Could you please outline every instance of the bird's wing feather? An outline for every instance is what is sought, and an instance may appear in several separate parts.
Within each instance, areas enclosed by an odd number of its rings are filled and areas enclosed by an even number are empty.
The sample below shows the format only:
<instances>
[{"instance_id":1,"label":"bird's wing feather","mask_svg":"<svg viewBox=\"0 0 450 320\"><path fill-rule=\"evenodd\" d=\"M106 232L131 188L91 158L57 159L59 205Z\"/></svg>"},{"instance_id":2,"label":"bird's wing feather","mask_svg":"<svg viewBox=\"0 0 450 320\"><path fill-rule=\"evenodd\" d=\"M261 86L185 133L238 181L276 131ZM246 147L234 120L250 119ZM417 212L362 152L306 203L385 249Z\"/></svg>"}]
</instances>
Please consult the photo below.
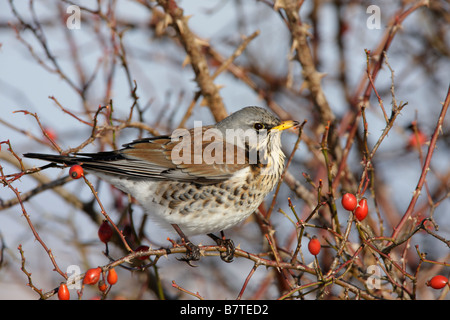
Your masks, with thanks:
<instances>
[{"instance_id":1,"label":"bird's wing feather","mask_svg":"<svg viewBox=\"0 0 450 320\"><path fill-rule=\"evenodd\" d=\"M138 167L142 175L155 178L161 178L185 181L190 181L198 183L214 183L222 181L228 178L236 172L248 166L248 162L245 156L244 150L225 142L220 135L215 135L213 139L204 139L204 133L212 127L207 126L200 129L190 129L183 137L175 138L166 137L162 138L138 140L127 145L121 152L128 161L134 163L133 167ZM233 154L230 157L230 150Z\"/></svg>"},{"instance_id":2,"label":"bird's wing feather","mask_svg":"<svg viewBox=\"0 0 450 320\"><path fill-rule=\"evenodd\" d=\"M30 153L23 155L30 158L35 158L68 165L81 164L85 170L89 171L138 179L165 179L192 182L203 184L212 184L226 180L236 172L249 166L245 150L224 141L220 135L203 139L207 130L213 128L209 126L201 129L186 130L186 134L181 139L165 136L136 140L125 145L123 149L114 151L94 153L78 153L73 156Z\"/></svg>"}]
</instances>

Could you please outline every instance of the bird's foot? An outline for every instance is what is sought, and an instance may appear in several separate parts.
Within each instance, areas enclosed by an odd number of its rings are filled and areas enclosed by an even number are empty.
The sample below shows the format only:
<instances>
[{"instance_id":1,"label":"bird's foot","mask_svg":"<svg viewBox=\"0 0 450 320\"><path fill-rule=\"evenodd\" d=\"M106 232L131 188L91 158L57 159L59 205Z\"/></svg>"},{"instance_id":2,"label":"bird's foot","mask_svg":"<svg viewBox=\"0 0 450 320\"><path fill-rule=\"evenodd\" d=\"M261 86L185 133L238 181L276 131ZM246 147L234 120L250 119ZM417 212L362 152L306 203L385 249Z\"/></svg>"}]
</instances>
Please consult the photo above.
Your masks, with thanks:
<instances>
[{"instance_id":1,"label":"bird's foot","mask_svg":"<svg viewBox=\"0 0 450 320\"><path fill-rule=\"evenodd\" d=\"M233 261L235 252L235 247L234 242L230 239L220 238L215 235L211 233L207 235L216 242L217 245L225 247L226 250L224 252L220 252L220 256L223 261L227 263L229 263Z\"/></svg>"},{"instance_id":2,"label":"bird's foot","mask_svg":"<svg viewBox=\"0 0 450 320\"><path fill-rule=\"evenodd\" d=\"M193 267L197 267L191 263L193 262L191 261L196 261L200 260L201 253L199 247L193 244L187 237L183 232L178 225L174 224L172 224L173 227L179 235L180 236L184 246L186 247L187 251L185 256L181 258L177 258L177 260L186 262L189 266Z\"/></svg>"},{"instance_id":3,"label":"bird's foot","mask_svg":"<svg viewBox=\"0 0 450 320\"><path fill-rule=\"evenodd\" d=\"M192 261L196 261L200 260L201 253L199 247L193 244L193 243L189 241L184 243L185 248L186 246L187 251L185 256L181 258L177 258L177 260L186 262L189 266L193 267L197 266L192 264Z\"/></svg>"}]
</instances>

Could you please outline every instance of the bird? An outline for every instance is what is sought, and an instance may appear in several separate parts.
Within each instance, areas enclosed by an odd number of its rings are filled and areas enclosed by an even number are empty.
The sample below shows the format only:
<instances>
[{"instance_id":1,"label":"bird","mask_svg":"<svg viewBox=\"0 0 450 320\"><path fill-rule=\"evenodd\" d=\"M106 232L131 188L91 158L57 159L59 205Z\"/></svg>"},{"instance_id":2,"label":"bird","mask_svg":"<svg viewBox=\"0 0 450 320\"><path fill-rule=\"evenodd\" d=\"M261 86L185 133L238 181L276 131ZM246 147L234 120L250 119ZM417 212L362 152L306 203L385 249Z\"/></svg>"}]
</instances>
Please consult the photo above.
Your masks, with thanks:
<instances>
[{"instance_id":1,"label":"bird","mask_svg":"<svg viewBox=\"0 0 450 320\"><path fill-rule=\"evenodd\" d=\"M187 249L186 257L179 259L187 262L199 260L201 251L187 238L192 235L207 234L219 245L226 247L226 251L221 253L222 260L229 262L233 261L235 247L231 239L225 239L222 232L242 222L254 212L279 181L284 169L285 156L281 148L281 134L284 130L298 126L299 122L292 120L282 121L271 112L261 107L249 106L239 110L213 125L195 126L191 129L176 128L172 134L139 139L123 145L121 149L94 153L76 153L72 155L61 155L34 153L25 153L24 157L45 160L55 164L63 164L67 166L78 164L87 172L95 175L135 198L157 223L163 226L175 229ZM223 237L215 236L219 231Z\"/></svg>"}]
</instances>

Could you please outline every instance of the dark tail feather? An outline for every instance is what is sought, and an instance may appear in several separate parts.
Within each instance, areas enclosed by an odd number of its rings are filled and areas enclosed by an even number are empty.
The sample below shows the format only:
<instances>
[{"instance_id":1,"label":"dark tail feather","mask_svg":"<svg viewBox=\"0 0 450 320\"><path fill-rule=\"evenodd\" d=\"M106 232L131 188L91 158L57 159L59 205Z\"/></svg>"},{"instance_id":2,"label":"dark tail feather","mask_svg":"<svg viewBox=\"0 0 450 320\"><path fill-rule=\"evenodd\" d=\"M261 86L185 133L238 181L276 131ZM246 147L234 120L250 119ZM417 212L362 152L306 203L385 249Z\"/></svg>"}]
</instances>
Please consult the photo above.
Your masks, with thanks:
<instances>
[{"instance_id":1,"label":"dark tail feather","mask_svg":"<svg viewBox=\"0 0 450 320\"><path fill-rule=\"evenodd\" d=\"M39 153L27 153L23 155L24 157L37 159L44 160L51 162L69 165L79 164L82 165L84 164L90 167L94 167L99 164L105 164L119 160L124 159L122 155L118 152L112 151L110 152L88 153L78 153L72 156L66 155L43 154Z\"/></svg>"},{"instance_id":2,"label":"dark tail feather","mask_svg":"<svg viewBox=\"0 0 450 320\"><path fill-rule=\"evenodd\" d=\"M125 159L119 152L112 151L110 152L88 153L79 153L72 156L66 155L58 155L35 153L27 153L23 155L25 157L43 160L51 162L50 167L56 163L71 166L77 164L81 165L85 170L96 172L100 172L108 174L128 175L130 170L119 161Z\"/></svg>"},{"instance_id":3,"label":"dark tail feather","mask_svg":"<svg viewBox=\"0 0 450 320\"><path fill-rule=\"evenodd\" d=\"M82 158L80 157L71 156L55 155L50 154L32 153L27 153L23 155L23 156L27 158L31 158L43 160L51 162L69 165L79 164L79 163L83 162Z\"/></svg>"}]
</instances>

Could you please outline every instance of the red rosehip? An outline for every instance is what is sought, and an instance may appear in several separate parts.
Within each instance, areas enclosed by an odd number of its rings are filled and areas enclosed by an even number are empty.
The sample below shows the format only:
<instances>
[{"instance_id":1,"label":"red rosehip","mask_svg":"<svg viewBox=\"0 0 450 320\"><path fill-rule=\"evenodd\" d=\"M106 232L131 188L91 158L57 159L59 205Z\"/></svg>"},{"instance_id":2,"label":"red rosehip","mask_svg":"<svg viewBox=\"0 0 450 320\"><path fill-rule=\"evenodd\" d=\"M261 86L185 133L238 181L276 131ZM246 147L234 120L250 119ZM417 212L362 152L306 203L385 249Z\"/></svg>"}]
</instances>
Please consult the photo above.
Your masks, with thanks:
<instances>
[{"instance_id":1,"label":"red rosehip","mask_svg":"<svg viewBox=\"0 0 450 320\"><path fill-rule=\"evenodd\" d=\"M66 284L65 283L61 283L58 289L58 293L57 293L59 301L60 300L69 300L70 298L70 293Z\"/></svg>"},{"instance_id":2,"label":"red rosehip","mask_svg":"<svg viewBox=\"0 0 450 320\"><path fill-rule=\"evenodd\" d=\"M419 130L416 135L415 131L411 133L408 140L407 148L410 149L418 149L425 144L427 140L427 136L421 131Z\"/></svg>"},{"instance_id":3,"label":"red rosehip","mask_svg":"<svg viewBox=\"0 0 450 320\"><path fill-rule=\"evenodd\" d=\"M436 275L430 280L426 283L427 286L431 286L434 289L441 289L445 287L449 282L449 280L444 276L440 275Z\"/></svg>"},{"instance_id":4,"label":"red rosehip","mask_svg":"<svg viewBox=\"0 0 450 320\"><path fill-rule=\"evenodd\" d=\"M318 255L321 249L321 245L319 240L314 236L309 242L308 245L308 249L311 254L316 256L317 255Z\"/></svg>"},{"instance_id":5,"label":"red rosehip","mask_svg":"<svg viewBox=\"0 0 450 320\"><path fill-rule=\"evenodd\" d=\"M355 217L360 221L362 221L367 216L368 212L368 206L367 201L364 197L363 199L361 199L358 206L355 210Z\"/></svg>"},{"instance_id":6,"label":"red rosehip","mask_svg":"<svg viewBox=\"0 0 450 320\"><path fill-rule=\"evenodd\" d=\"M113 268L108 271L107 280L110 285L114 285L118 280L118 276L114 268Z\"/></svg>"},{"instance_id":7,"label":"red rosehip","mask_svg":"<svg viewBox=\"0 0 450 320\"><path fill-rule=\"evenodd\" d=\"M57 135L55 131L51 128L45 128L44 131L44 135L45 137L45 133L49 139L53 141L56 141L57 137Z\"/></svg>"},{"instance_id":8,"label":"red rosehip","mask_svg":"<svg viewBox=\"0 0 450 320\"><path fill-rule=\"evenodd\" d=\"M342 205L345 209L349 211L353 211L357 206L357 200L355 195L348 193L346 193L342 198Z\"/></svg>"},{"instance_id":9,"label":"red rosehip","mask_svg":"<svg viewBox=\"0 0 450 320\"><path fill-rule=\"evenodd\" d=\"M96 284L100 278L101 272L102 271L100 267L96 267L98 268L93 268L86 271L83 281L83 284L87 284L92 285Z\"/></svg>"},{"instance_id":10,"label":"red rosehip","mask_svg":"<svg viewBox=\"0 0 450 320\"><path fill-rule=\"evenodd\" d=\"M113 234L113 230L111 226L107 220L104 220L100 226L98 230L98 236L101 241L105 243L109 242Z\"/></svg>"},{"instance_id":11,"label":"red rosehip","mask_svg":"<svg viewBox=\"0 0 450 320\"><path fill-rule=\"evenodd\" d=\"M145 245L142 245L138 247L135 251L145 251L149 250L149 247ZM141 256L137 258L140 260L145 260L149 257L147 254L146 256Z\"/></svg>"},{"instance_id":12,"label":"red rosehip","mask_svg":"<svg viewBox=\"0 0 450 320\"><path fill-rule=\"evenodd\" d=\"M78 179L82 177L84 174L83 168L79 165L74 165L70 168L69 173L69 175L74 179Z\"/></svg>"},{"instance_id":13,"label":"red rosehip","mask_svg":"<svg viewBox=\"0 0 450 320\"><path fill-rule=\"evenodd\" d=\"M101 292L105 292L106 291L108 287L104 280L100 280L98 283L98 287Z\"/></svg>"}]
</instances>

